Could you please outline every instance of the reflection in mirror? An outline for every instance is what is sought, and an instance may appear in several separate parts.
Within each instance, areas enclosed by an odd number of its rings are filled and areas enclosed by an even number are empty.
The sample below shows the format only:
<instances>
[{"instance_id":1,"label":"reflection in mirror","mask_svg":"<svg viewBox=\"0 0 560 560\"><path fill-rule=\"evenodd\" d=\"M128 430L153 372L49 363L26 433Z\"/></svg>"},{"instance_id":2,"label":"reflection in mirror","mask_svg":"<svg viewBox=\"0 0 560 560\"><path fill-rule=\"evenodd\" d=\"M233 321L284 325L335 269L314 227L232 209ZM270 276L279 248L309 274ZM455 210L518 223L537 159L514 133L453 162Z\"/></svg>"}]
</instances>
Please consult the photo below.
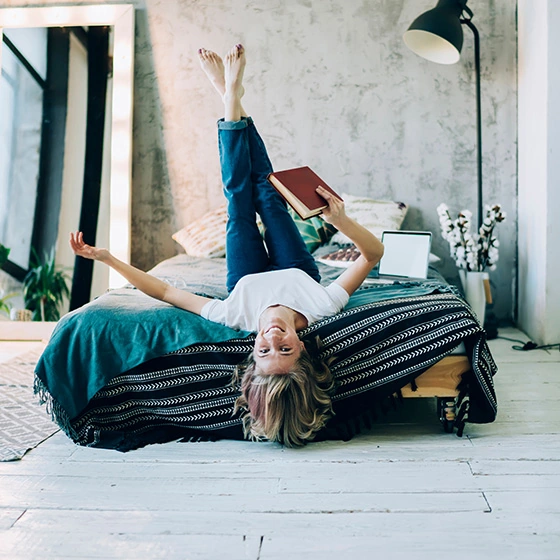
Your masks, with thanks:
<instances>
[{"instance_id":1,"label":"reflection in mirror","mask_svg":"<svg viewBox=\"0 0 560 560\"><path fill-rule=\"evenodd\" d=\"M87 36L95 25L108 27L111 68L104 91L106 95L105 128L98 155L100 163L100 195L96 243L104 245L123 260L130 261L130 199L134 10L132 5L107 5L0 9L0 61L2 68L0 95L0 242L11 249L10 260L3 268L20 279L29 268L31 247L55 249L57 264L74 269L74 257L67 244L68 232L79 228L81 207L89 202L83 189L88 177L87 163L92 157L87 155L88 128L88 73L91 69L91 60L88 67ZM58 93L65 103L52 98L52 87L45 93L49 71L49 81L60 65L46 58L56 52L56 45L65 44L66 78L63 86L58 85ZM122 277L95 264L90 298L124 283Z\"/></svg>"},{"instance_id":2,"label":"reflection in mirror","mask_svg":"<svg viewBox=\"0 0 560 560\"><path fill-rule=\"evenodd\" d=\"M44 94L46 79L47 30L40 28L5 30L0 93L0 243L11 249L10 261L23 270L28 270L31 250L31 234L34 224L35 206L29 202L36 200L39 170Z\"/></svg>"}]
</instances>

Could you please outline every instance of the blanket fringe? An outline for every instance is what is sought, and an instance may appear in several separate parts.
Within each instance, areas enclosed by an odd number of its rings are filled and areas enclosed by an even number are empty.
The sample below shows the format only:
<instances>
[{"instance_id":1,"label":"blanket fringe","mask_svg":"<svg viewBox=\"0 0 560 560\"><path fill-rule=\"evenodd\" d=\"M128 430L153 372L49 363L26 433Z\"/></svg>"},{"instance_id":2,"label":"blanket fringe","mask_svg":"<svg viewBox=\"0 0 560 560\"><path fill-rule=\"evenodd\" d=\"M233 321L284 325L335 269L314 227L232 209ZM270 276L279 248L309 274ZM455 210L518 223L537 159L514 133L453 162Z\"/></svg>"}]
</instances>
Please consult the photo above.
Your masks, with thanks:
<instances>
[{"instance_id":1,"label":"blanket fringe","mask_svg":"<svg viewBox=\"0 0 560 560\"><path fill-rule=\"evenodd\" d=\"M210 442L214 442L218 441L218 438L210 436L211 435L205 434L203 435L193 436L189 436L182 438L177 442L180 443L193 443Z\"/></svg>"},{"instance_id":2,"label":"blanket fringe","mask_svg":"<svg viewBox=\"0 0 560 560\"><path fill-rule=\"evenodd\" d=\"M58 402L53 398L48 389L40 378L35 375L33 389L35 395L38 395L40 404L46 404L46 412L50 415L52 420L60 427L65 434L75 442L78 442L78 435L73 428L71 424L71 421L66 412Z\"/></svg>"}]
</instances>

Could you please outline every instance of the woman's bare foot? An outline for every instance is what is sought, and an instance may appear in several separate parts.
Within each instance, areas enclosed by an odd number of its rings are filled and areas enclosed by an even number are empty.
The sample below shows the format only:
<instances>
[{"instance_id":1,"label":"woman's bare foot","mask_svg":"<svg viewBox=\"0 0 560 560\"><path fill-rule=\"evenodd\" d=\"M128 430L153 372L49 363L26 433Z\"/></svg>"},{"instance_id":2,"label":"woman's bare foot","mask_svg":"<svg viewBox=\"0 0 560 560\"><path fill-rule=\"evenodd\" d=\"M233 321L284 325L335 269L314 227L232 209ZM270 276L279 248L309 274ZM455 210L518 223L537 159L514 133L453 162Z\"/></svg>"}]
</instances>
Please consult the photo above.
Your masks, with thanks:
<instances>
[{"instance_id":1,"label":"woman's bare foot","mask_svg":"<svg viewBox=\"0 0 560 560\"><path fill-rule=\"evenodd\" d=\"M224 65L222 59L215 52L202 48L198 52L199 60L202 68L212 84L219 94L222 99L226 91L225 90Z\"/></svg>"},{"instance_id":2,"label":"woman's bare foot","mask_svg":"<svg viewBox=\"0 0 560 560\"><path fill-rule=\"evenodd\" d=\"M244 47L240 44L233 47L226 55L224 59L225 67L224 80L225 78L225 94L232 94L241 98L244 92L242 84L243 77L246 61Z\"/></svg>"},{"instance_id":3,"label":"woman's bare foot","mask_svg":"<svg viewBox=\"0 0 560 560\"><path fill-rule=\"evenodd\" d=\"M244 113L241 104L241 98L244 92L242 82L246 61L245 52L242 44L237 44L226 55L224 61L224 66L225 92L223 97L225 106L225 121L239 121Z\"/></svg>"},{"instance_id":4,"label":"woman's bare foot","mask_svg":"<svg viewBox=\"0 0 560 560\"><path fill-rule=\"evenodd\" d=\"M226 89L226 83L224 73L224 65L221 57L214 52L203 48L198 51L199 60L202 68L216 90L219 94L221 99L225 102L224 98ZM242 85L238 85L239 97L242 97L244 93L244 89ZM248 117L242 106L241 109L241 116ZM243 49L242 45L236 45L235 49Z\"/></svg>"}]
</instances>

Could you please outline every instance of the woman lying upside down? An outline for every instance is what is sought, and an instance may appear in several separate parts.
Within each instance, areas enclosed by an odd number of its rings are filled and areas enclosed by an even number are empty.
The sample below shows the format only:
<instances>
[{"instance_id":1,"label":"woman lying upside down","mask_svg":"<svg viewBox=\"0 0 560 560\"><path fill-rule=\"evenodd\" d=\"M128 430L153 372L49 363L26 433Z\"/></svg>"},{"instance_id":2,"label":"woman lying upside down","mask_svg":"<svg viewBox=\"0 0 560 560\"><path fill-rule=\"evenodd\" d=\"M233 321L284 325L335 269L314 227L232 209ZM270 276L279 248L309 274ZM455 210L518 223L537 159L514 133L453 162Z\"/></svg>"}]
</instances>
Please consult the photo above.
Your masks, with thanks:
<instances>
[{"instance_id":1,"label":"woman lying upside down","mask_svg":"<svg viewBox=\"0 0 560 560\"><path fill-rule=\"evenodd\" d=\"M253 352L236 369L234 382L241 382L241 395L236 402L235 411L241 411L246 437L281 442L288 446L301 445L312 439L332 415L331 395L333 388L333 379L327 364L319 361L317 341L305 343L296 334L311 323L338 313L383 255L383 245L376 237L345 214L344 203L321 187L316 190L329 204L321 216L350 238L362 254L343 274L327 287L321 287L318 269L286 207L286 203L267 180L272 167L263 142L251 118L247 116L241 104L245 51L241 45L237 45L225 56L225 64L218 55L205 49L198 50L201 66L224 101L225 117L217 122L222 181L228 205L228 220L226 232L227 287L229 295L224 301L200 296L174 287L117 259L107 250L86 245L81 232L70 234L70 244L76 255L103 262L120 273L134 286L148 295L218 323L257 333ZM265 228L264 242L256 221L257 212Z\"/></svg>"}]
</instances>

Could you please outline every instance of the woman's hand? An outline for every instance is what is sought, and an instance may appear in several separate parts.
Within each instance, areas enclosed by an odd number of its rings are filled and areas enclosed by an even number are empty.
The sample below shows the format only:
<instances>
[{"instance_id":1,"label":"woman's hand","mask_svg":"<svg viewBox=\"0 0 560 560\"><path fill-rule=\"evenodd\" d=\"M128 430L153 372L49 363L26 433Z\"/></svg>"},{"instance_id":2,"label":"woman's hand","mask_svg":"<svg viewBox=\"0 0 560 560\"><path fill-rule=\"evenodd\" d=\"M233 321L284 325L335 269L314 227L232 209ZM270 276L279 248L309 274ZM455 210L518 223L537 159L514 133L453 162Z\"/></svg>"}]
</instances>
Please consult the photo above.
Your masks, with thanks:
<instances>
[{"instance_id":1,"label":"woman's hand","mask_svg":"<svg viewBox=\"0 0 560 560\"><path fill-rule=\"evenodd\" d=\"M70 240L69 242L72 249L75 254L84 258L101 261L107 260L110 255L109 251L107 249L99 248L86 244L83 240L83 233L78 231L74 233L70 233Z\"/></svg>"},{"instance_id":2,"label":"woman's hand","mask_svg":"<svg viewBox=\"0 0 560 560\"><path fill-rule=\"evenodd\" d=\"M328 202L328 207L323 210L321 216L325 221L336 227L342 220L343 222L346 217L344 202L323 187L319 185L316 190L317 193Z\"/></svg>"}]
</instances>

